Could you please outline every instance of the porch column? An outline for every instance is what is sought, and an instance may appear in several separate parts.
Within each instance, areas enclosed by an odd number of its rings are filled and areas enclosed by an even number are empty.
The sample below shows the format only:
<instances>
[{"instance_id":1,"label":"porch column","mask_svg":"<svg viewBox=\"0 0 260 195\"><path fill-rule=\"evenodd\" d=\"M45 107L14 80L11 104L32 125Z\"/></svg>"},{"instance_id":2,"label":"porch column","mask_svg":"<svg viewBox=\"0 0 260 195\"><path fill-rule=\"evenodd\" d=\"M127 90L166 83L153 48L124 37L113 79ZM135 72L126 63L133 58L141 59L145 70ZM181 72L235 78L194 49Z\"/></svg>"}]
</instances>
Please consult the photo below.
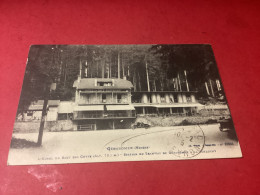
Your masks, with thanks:
<instances>
[{"instance_id":1,"label":"porch column","mask_svg":"<svg viewBox=\"0 0 260 195\"><path fill-rule=\"evenodd\" d=\"M115 129L114 120L112 120L112 128Z\"/></svg>"},{"instance_id":2,"label":"porch column","mask_svg":"<svg viewBox=\"0 0 260 195\"><path fill-rule=\"evenodd\" d=\"M75 102L78 103L78 90L76 90L75 95Z\"/></svg>"},{"instance_id":3,"label":"porch column","mask_svg":"<svg viewBox=\"0 0 260 195\"><path fill-rule=\"evenodd\" d=\"M182 103L183 102L182 97L182 95L180 94L177 95L178 103Z\"/></svg>"},{"instance_id":4,"label":"porch column","mask_svg":"<svg viewBox=\"0 0 260 195\"><path fill-rule=\"evenodd\" d=\"M169 94L166 93L165 95L165 99L166 103L170 103L170 99Z\"/></svg>"},{"instance_id":5,"label":"porch column","mask_svg":"<svg viewBox=\"0 0 260 195\"><path fill-rule=\"evenodd\" d=\"M194 103L196 102L196 99L194 94L191 94L191 102Z\"/></svg>"},{"instance_id":6,"label":"porch column","mask_svg":"<svg viewBox=\"0 0 260 195\"><path fill-rule=\"evenodd\" d=\"M174 98L173 94L169 94L171 104L172 103L174 103Z\"/></svg>"},{"instance_id":7,"label":"porch column","mask_svg":"<svg viewBox=\"0 0 260 195\"><path fill-rule=\"evenodd\" d=\"M153 94L151 95L152 103L157 103L157 101L156 94Z\"/></svg>"},{"instance_id":8,"label":"porch column","mask_svg":"<svg viewBox=\"0 0 260 195\"><path fill-rule=\"evenodd\" d=\"M182 94L183 103L187 103L187 99L186 94Z\"/></svg>"},{"instance_id":9,"label":"porch column","mask_svg":"<svg viewBox=\"0 0 260 195\"><path fill-rule=\"evenodd\" d=\"M143 108L143 114L145 114L145 107L141 107Z\"/></svg>"},{"instance_id":10,"label":"porch column","mask_svg":"<svg viewBox=\"0 0 260 195\"><path fill-rule=\"evenodd\" d=\"M147 103L148 101L148 99L147 94L142 94L142 101L141 99L142 103Z\"/></svg>"},{"instance_id":11,"label":"porch column","mask_svg":"<svg viewBox=\"0 0 260 195\"><path fill-rule=\"evenodd\" d=\"M157 94L157 103L161 103L161 98L160 94Z\"/></svg>"}]
</instances>

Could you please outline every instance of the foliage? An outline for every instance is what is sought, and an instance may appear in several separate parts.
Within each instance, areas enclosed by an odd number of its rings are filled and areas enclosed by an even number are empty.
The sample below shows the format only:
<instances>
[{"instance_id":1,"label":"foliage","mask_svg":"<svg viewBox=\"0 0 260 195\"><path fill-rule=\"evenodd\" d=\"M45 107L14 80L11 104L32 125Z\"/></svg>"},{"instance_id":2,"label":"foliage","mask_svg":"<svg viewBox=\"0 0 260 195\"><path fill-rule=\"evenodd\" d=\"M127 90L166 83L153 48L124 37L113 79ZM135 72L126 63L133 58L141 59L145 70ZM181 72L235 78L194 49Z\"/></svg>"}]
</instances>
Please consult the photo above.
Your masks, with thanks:
<instances>
[{"instance_id":1,"label":"foliage","mask_svg":"<svg viewBox=\"0 0 260 195\"><path fill-rule=\"evenodd\" d=\"M161 91L176 90L174 81L178 75L180 78L180 82L182 89L186 89L184 73L182 72L187 71L187 79L191 89L200 91L202 96L205 95L204 83L211 79L219 79L216 63L210 45L33 45L30 49L19 106L19 110L23 110L27 108L32 101L44 98L44 88L55 82L57 86L56 90L50 93L50 99L71 100L74 95L73 83L79 75L82 78L86 77L93 78L125 78L129 80L133 83L135 91L148 91L148 84L151 91Z\"/></svg>"}]
</instances>

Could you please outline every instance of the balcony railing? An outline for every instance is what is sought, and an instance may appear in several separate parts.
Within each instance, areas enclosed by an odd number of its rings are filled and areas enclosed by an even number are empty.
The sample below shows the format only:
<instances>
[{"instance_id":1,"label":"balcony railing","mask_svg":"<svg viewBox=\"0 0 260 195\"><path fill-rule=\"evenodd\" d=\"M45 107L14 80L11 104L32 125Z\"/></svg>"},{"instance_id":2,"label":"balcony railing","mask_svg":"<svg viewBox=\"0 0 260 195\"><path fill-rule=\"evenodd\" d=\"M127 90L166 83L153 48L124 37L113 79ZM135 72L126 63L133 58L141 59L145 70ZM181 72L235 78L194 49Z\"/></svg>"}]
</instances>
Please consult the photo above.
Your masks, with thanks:
<instances>
[{"instance_id":1,"label":"balcony railing","mask_svg":"<svg viewBox=\"0 0 260 195\"><path fill-rule=\"evenodd\" d=\"M89 114L90 113L86 113L78 112L80 113L75 112L74 114L74 118L75 120L80 119L98 119L115 118L135 118L136 116L135 112L134 112L128 111L130 112L123 112L125 113L121 112L117 113L118 112L104 113L95 113L97 114L93 113Z\"/></svg>"},{"instance_id":2,"label":"balcony railing","mask_svg":"<svg viewBox=\"0 0 260 195\"><path fill-rule=\"evenodd\" d=\"M129 103L127 99L104 99L100 100L95 99L91 100L79 100L78 104L127 104Z\"/></svg>"},{"instance_id":3,"label":"balcony railing","mask_svg":"<svg viewBox=\"0 0 260 195\"><path fill-rule=\"evenodd\" d=\"M132 117L130 118L135 117L136 117L136 114L131 112L127 113L110 113L104 114L104 118L117 118L128 117Z\"/></svg>"}]
</instances>

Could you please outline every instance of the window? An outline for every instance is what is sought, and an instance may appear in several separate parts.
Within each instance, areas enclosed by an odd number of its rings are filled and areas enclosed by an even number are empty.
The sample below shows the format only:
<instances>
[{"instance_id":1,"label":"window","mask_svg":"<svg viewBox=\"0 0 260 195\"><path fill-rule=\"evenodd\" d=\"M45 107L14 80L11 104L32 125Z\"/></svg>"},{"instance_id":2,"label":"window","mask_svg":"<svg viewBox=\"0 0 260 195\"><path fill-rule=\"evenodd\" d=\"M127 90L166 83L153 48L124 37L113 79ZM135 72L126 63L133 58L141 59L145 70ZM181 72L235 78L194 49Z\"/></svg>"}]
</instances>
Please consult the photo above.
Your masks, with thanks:
<instances>
[{"instance_id":1,"label":"window","mask_svg":"<svg viewBox=\"0 0 260 195\"><path fill-rule=\"evenodd\" d=\"M117 102L120 103L121 103L122 97L122 95L121 94L117 94Z\"/></svg>"},{"instance_id":2,"label":"window","mask_svg":"<svg viewBox=\"0 0 260 195\"><path fill-rule=\"evenodd\" d=\"M72 120L73 118L73 114L71 113L59 113L58 116L58 120Z\"/></svg>"},{"instance_id":3,"label":"window","mask_svg":"<svg viewBox=\"0 0 260 195\"><path fill-rule=\"evenodd\" d=\"M165 103L166 102L164 94L160 94L162 104L163 103Z\"/></svg>"},{"instance_id":4,"label":"window","mask_svg":"<svg viewBox=\"0 0 260 195\"><path fill-rule=\"evenodd\" d=\"M67 120L67 113L61 113L63 114L58 114L58 120Z\"/></svg>"},{"instance_id":5,"label":"window","mask_svg":"<svg viewBox=\"0 0 260 195\"><path fill-rule=\"evenodd\" d=\"M106 94L102 94L102 103L106 103Z\"/></svg>"},{"instance_id":6,"label":"window","mask_svg":"<svg viewBox=\"0 0 260 195\"><path fill-rule=\"evenodd\" d=\"M97 82L97 86L112 86L112 82Z\"/></svg>"},{"instance_id":7,"label":"window","mask_svg":"<svg viewBox=\"0 0 260 195\"><path fill-rule=\"evenodd\" d=\"M174 95L174 102L178 102L178 100L177 95Z\"/></svg>"},{"instance_id":8,"label":"window","mask_svg":"<svg viewBox=\"0 0 260 195\"><path fill-rule=\"evenodd\" d=\"M33 116L33 112L32 111L28 111L27 114L27 116Z\"/></svg>"},{"instance_id":9,"label":"window","mask_svg":"<svg viewBox=\"0 0 260 195\"><path fill-rule=\"evenodd\" d=\"M187 94L187 102L191 102L191 96L188 96Z\"/></svg>"}]
</instances>

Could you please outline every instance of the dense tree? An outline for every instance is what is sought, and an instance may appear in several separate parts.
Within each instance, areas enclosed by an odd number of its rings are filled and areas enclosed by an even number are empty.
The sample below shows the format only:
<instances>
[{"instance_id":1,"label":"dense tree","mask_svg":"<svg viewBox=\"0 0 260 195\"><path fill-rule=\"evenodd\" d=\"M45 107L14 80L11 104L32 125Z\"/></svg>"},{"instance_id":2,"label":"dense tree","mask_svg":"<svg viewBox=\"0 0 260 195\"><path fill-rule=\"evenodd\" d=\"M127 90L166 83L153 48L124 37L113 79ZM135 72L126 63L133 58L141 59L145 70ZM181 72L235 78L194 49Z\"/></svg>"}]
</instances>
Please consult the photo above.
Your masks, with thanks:
<instances>
[{"instance_id":1,"label":"dense tree","mask_svg":"<svg viewBox=\"0 0 260 195\"><path fill-rule=\"evenodd\" d=\"M51 86L55 83L60 82L61 76L62 65L61 54L62 51L61 46L53 46L49 45L49 46L36 45L31 47L28 59L27 67L26 71L20 100L19 105L18 113L23 111L35 100L44 99L42 115L39 132L38 141L38 145L41 145L44 125L46 114L47 103L51 93Z\"/></svg>"},{"instance_id":2,"label":"dense tree","mask_svg":"<svg viewBox=\"0 0 260 195\"><path fill-rule=\"evenodd\" d=\"M74 45L46 46L43 45L39 46L32 46L29 56L19 108L21 110L26 109L32 100L43 98L42 84L49 82L54 82L57 86L57 90L49 95L51 99L70 100L74 97L73 83L77 78L79 74L83 77L93 78L97 77L102 78L126 78L132 82L135 90L139 91L178 90L187 90L206 91L205 86L205 82L208 86L208 90L212 95L217 88L216 80L220 80L212 50L209 45L86 45Z\"/></svg>"},{"instance_id":3,"label":"dense tree","mask_svg":"<svg viewBox=\"0 0 260 195\"><path fill-rule=\"evenodd\" d=\"M19 106L18 113L22 113L34 100L45 99L40 130L39 141L41 144L41 138L48 99L72 100L74 94L73 83L79 75L82 78L86 77L91 78L124 78L129 80L133 83L134 91L171 91L176 90L181 91L190 90L202 92L200 95L210 94L214 97L217 93L222 93L218 71L212 50L209 45L33 45L30 49ZM51 86L57 86L55 91L51 91Z\"/></svg>"},{"instance_id":4,"label":"dense tree","mask_svg":"<svg viewBox=\"0 0 260 195\"><path fill-rule=\"evenodd\" d=\"M216 64L212 50L210 45L156 45L152 47L152 51L157 54L161 54L162 65L162 69L166 70L167 78L170 79L174 79L180 85L176 84L179 90L186 90L190 89L198 91L206 91L201 89L203 88L205 82L208 83L212 83L213 80L219 80L219 76ZM214 92L212 85L211 86L212 95L214 96Z\"/></svg>"}]
</instances>

